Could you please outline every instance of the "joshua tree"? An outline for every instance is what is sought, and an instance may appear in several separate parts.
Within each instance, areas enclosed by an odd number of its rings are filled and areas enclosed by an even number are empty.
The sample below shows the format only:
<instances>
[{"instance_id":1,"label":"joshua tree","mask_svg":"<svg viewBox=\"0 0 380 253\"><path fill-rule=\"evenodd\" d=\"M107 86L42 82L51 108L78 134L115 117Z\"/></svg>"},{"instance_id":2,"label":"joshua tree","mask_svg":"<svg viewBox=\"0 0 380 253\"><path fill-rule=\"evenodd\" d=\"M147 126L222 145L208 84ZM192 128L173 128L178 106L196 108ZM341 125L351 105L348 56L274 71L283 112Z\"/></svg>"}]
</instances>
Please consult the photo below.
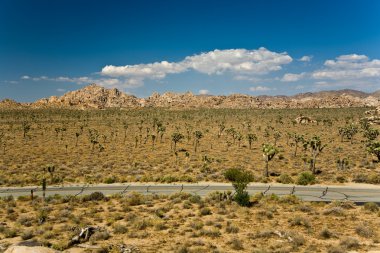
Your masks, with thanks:
<instances>
[{"instance_id":1,"label":"joshua tree","mask_svg":"<svg viewBox=\"0 0 380 253\"><path fill-rule=\"evenodd\" d=\"M76 132L75 134L76 138L76 142L75 145L77 148L79 136L82 134L80 132Z\"/></svg>"},{"instance_id":2,"label":"joshua tree","mask_svg":"<svg viewBox=\"0 0 380 253\"><path fill-rule=\"evenodd\" d=\"M124 145L126 140L127 134L127 130L129 126L127 122L123 122L124 133L124 137L123 141Z\"/></svg>"},{"instance_id":3,"label":"joshua tree","mask_svg":"<svg viewBox=\"0 0 380 253\"><path fill-rule=\"evenodd\" d=\"M277 141L281 138L281 133L279 131L275 131L273 137L274 135L274 145L276 146L277 145Z\"/></svg>"},{"instance_id":4,"label":"joshua tree","mask_svg":"<svg viewBox=\"0 0 380 253\"><path fill-rule=\"evenodd\" d=\"M218 137L219 139L222 134L225 128L225 127L224 123L221 123L217 126L219 126Z\"/></svg>"},{"instance_id":5,"label":"joshua tree","mask_svg":"<svg viewBox=\"0 0 380 253\"><path fill-rule=\"evenodd\" d=\"M53 182L54 174L55 170L55 166L53 165L49 165L44 168L44 173L45 171L48 172L50 174L51 182Z\"/></svg>"},{"instance_id":6,"label":"joshua tree","mask_svg":"<svg viewBox=\"0 0 380 253\"><path fill-rule=\"evenodd\" d=\"M193 127L190 125L186 123L185 126L187 134L187 143L189 142L191 138L191 134Z\"/></svg>"},{"instance_id":7,"label":"joshua tree","mask_svg":"<svg viewBox=\"0 0 380 253\"><path fill-rule=\"evenodd\" d=\"M97 130L95 129L89 129L89 140L92 145L92 151L94 151L94 149L95 145L99 143L98 139L99 135Z\"/></svg>"},{"instance_id":8,"label":"joshua tree","mask_svg":"<svg viewBox=\"0 0 380 253\"><path fill-rule=\"evenodd\" d=\"M25 121L23 121L22 124L23 134L23 138L25 139L27 135L31 128L31 124L29 122Z\"/></svg>"},{"instance_id":9,"label":"joshua tree","mask_svg":"<svg viewBox=\"0 0 380 253\"><path fill-rule=\"evenodd\" d=\"M194 132L195 140L194 151L197 152L197 148L199 145L201 137L202 139L203 137L203 133L200 131L196 131Z\"/></svg>"},{"instance_id":10,"label":"joshua tree","mask_svg":"<svg viewBox=\"0 0 380 253\"><path fill-rule=\"evenodd\" d=\"M184 137L181 133L176 132L172 134L172 141L174 144L174 151L176 154L176 147L177 143L181 141Z\"/></svg>"},{"instance_id":11,"label":"joshua tree","mask_svg":"<svg viewBox=\"0 0 380 253\"><path fill-rule=\"evenodd\" d=\"M298 144L301 143L305 142L304 141L304 137L303 135L299 135L295 133L293 136L294 146L295 146L294 155L296 158L297 154Z\"/></svg>"},{"instance_id":12,"label":"joshua tree","mask_svg":"<svg viewBox=\"0 0 380 253\"><path fill-rule=\"evenodd\" d=\"M42 186L43 196L43 200L45 203L46 196L46 192L47 184L46 179L44 176L42 179Z\"/></svg>"},{"instance_id":13,"label":"joshua tree","mask_svg":"<svg viewBox=\"0 0 380 253\"><path fill-rule=\"evenodd\" d=\"M274 145L268 144L263 144L262 150L263 152L263 156L265 163L265 176L268 177L269 177L269 161L271 161L279 151Z\"/></svg>"},{"instance_id":14,"label":"joshua tree","mask_svg":"<svg viewBox=\"0 0 380 253\"><path fill-rule=\"evenodd\" d=\"M311 153L310 166L313 173L314 175L316 172L316 161L317 157L323 150L327 145L328 144L322 144L322 141L321 141L319 136L314 136L309 140L304 142L304 147L307 151L307 148L309 148Z\"/></svg>"},{"instance_id":15,"label":"joshua tree","mask_svg":"<svg viewBox=\"0 0 380 253\"><path fill-rule=\"evenodd\" d=\"M379 162L380 162L380 142L376 141L377 142L371 142L368 144L367 145L367 151L371 154L376 156Z\"/></svg>"},{"instance_id":16,"label":"joshua tree","mask_svg":"<svg viewBox=\"0 0 380 253\"><path fill-rule=\"evenodd\" d=\"M340 127L338 131L340 136L341 136L341 141L342 143L345 136L352 144L354 136L358 133L358 127L356 125L352 124L349 125L344 127Z\"/></svg>"},{"instance_id":17,"label":"joshua tree","mask_svg":"<svg viewBox=\"0 0 380 253\"><path fill-rule=\"evenodd\" d=\"M156 137L156 135L152 134L151 136L152 142L152 151L154 148Z\"/></svg>"},{"instance_id":18,"label":"joshua tree","mask_svg":"<svg viewBox=\"0 0 380 253\"><path fill-rule=\"evenodd\" d=\"M247 138L249 145L249 149L251 149L252 143L252 142L257 141L257 136L255 134L251 133L249 133L248 135L247 133Z\"/></svg>"},{"instance_id":19,"label":"joshua tree","mask_svg":"<svg viewBox=\"0 0 380 253\"><path fill-rule=\"evenodd\" d=\"M243 135L239 132L237 132L235 136L235 137L238 141L238 147L240 147L241 141L243 139Z\"/></svg>"},{"instance_id":20,"label":"joshua tree","mask_svg":"<svg viewBox=\"0 0 380 253\"><path fill-rule=\"evenodd\" d=\"M363 134L366 139L367 137L367 141L373 141L378 137L380 133L379 130L368 127L364 132L364 134Z\"/></svg>"},{"instance_id":21,"label":"joshua tree","mask_svg":"<svg viewBox=\"0 0 380 253\"><path fill-rule=\"evenodd\" d=\"M157 130L160 136L160 142L162 143L163 136L166 130L166 127L164 126L159 126Z\"/></svg>"}]
</instances>

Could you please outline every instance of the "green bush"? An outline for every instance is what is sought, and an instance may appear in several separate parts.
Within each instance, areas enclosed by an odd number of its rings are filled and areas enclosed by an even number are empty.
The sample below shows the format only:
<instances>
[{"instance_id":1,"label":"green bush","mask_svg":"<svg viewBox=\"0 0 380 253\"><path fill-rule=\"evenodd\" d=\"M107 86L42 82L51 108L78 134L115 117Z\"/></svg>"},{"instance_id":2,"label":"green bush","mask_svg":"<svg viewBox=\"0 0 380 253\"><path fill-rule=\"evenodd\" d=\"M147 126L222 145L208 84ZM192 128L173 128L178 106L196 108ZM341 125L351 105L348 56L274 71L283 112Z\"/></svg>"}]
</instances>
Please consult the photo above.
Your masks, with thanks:
<instances>
[{"instance_id":1,"label":"green bush","mask_svg":"<svg viewBox=\"0 0 380 253\"><path fill-rule=\"evenodd\" d=\"M230 169L228 169L224 174L226 179L227 179L233 183L233 186L236 192L234 199L239 205L244 206L250 206L250 198L248 192L246 191L247 185L248 187L249 182L253 181L253 175L249 172L234 168Z\"/></svg>"},{"instance_id":2,"label":"green bush","mask_svg":"<svg viewBox=\"0 0 380 253\"><path fill-rule=\"evenodd\" d=\"M315 177L315 175L310 172L304 172L300 173L297 179L297 182L295 182L299 185L305 185L314 184L316 180Z\"/></svg>"},{"instance_id":3,"label":"green bush","mask_svg":"<svg viewBox=\"0 0 380 253\"><path fill-rule=\"evenodd\" d=\"M287 174L281 174L279 178L278 177L277 182L284 184L293 184L294 182L294 180Z\"/></svg>"}]
</instances>

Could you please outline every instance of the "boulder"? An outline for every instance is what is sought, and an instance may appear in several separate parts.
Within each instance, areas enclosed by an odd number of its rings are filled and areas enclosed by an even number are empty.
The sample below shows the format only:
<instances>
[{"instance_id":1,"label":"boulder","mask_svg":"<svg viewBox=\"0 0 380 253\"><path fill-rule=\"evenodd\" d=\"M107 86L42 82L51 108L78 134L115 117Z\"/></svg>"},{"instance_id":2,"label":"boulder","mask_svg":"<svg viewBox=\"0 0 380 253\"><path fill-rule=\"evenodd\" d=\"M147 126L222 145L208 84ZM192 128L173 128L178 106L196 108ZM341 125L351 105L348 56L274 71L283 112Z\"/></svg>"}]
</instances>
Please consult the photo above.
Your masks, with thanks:
<instances>
[{"instance_id":1,"label":"boulder","mask_svg":"<svg viewBox=\"0 0 380 253\"><path fill-rule=\"evenodd\" d=\"M3 253L54 253L59 252L52 249L45 247L38 246L34 247L22 246L11 246Z\"/></svg>"}]
</instances>

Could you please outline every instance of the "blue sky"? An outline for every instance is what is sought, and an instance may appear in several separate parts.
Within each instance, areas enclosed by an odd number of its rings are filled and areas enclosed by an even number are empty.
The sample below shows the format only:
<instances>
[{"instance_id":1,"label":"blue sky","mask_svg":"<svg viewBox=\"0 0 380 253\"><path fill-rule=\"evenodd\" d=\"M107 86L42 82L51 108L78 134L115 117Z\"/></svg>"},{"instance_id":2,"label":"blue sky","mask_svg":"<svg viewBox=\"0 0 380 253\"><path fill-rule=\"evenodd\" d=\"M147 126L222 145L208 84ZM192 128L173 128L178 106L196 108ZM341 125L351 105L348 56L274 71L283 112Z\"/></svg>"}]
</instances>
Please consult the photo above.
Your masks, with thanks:
<instances>
[{"instance_id":1,"label":"blue sky","mask_svg":"<svg viewBox=\"0 0 380 253\"><path fill-rule=\"evenodd\" d=\"M145 97L156 91L162 93L166 91L220 94L243 93L253 95L289 95L302 92L349 88L369 91L380 90L380 0L322 0L298 1L294 0L238 1L208 1L204 0L180 1L176 0L148 1L93 1L87 0L43 1L1 0L0 5L0 99L9 97L21 101L30 101L53 95L61 95L70 90L75 90L93 82L109 87L115 87L140 97Z\"/></svg>"}]
</instances>

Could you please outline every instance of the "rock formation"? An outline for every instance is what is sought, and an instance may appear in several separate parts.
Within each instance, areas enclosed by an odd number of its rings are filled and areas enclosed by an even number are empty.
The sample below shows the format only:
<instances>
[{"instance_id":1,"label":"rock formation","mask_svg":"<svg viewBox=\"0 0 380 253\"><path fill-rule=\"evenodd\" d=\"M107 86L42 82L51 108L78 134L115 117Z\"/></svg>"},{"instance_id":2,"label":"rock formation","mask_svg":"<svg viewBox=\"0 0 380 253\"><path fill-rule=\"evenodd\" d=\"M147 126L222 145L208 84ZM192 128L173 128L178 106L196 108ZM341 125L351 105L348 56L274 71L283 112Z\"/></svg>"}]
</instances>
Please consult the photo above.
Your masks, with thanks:
<instances>
[{"instance_id":1,"label":"rock formation","mask_svg":"<svg viewBox=\"0 0 380 253\"><path fill-rule=\"evenodd\" d=\"M376 92L371 94L352 90L330 91L311 93L305 93L292 96L253 96L241 94L234 94L226 96L199 95L195 95L190 92L180 93L167 92L162 94L154 93L147 98L139 98L125 93L117 89L107 89L96 84L92 84L79 90L69 92L60 97L54 96L47 98L41 99L33 103L18 103L12 100L7 99L0 102L0 108L48 108L46 107L59 108L90 109L123 108L130 108L153 107L178 109L205 108L237 108L241 109L254 108L259 108L263 109L272 108L330 108L353 107L373 107L380 106L380 93Z\"/></svg>"}]
</instances>

